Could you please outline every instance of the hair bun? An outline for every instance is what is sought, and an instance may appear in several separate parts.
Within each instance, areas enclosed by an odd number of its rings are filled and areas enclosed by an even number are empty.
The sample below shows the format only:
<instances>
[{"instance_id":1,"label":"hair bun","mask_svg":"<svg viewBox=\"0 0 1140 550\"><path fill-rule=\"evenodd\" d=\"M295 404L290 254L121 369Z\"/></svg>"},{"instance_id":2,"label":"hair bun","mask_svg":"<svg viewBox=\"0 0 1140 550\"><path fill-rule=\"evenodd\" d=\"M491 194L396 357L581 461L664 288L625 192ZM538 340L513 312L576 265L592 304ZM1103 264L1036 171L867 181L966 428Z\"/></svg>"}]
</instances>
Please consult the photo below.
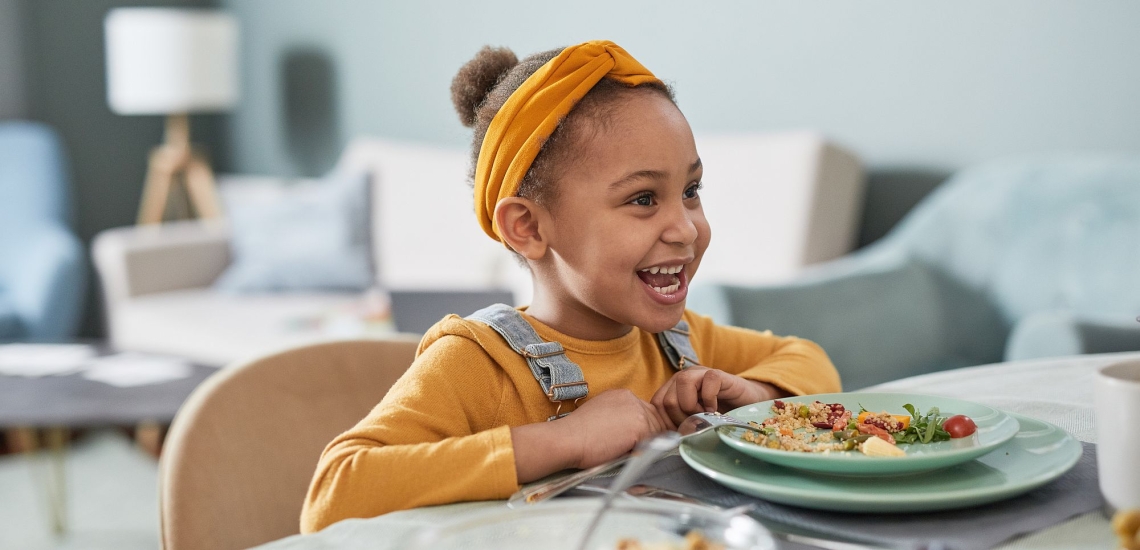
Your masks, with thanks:
<instances>
[{"instance_id":1,"label":"hair bun","mask_svg":"<svg viewBox=\"0 0 1140 550\"><path fill-rule=\"evenodd\" d=\"M518 64L517 56L508 48L493 48L485 45L474 57L460 68L451 85L451 98L462 123L467 127L474 127L477 110L494 87L505 74Z\"/></svg>"}]
</instances>

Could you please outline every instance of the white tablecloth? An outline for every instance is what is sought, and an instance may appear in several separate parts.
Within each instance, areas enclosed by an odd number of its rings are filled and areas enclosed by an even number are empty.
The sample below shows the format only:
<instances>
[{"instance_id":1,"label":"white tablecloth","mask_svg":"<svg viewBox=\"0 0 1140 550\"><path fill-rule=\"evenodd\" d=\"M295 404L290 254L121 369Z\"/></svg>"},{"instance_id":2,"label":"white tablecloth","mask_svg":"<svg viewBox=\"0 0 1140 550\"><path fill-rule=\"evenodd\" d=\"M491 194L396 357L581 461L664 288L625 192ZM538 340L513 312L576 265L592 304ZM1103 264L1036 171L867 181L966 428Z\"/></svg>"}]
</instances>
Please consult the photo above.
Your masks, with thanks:
<instances>
[{"instance_id":1,"label":"white tablecloth","mask_svg":"<svg viewBox=\"0 0 1140 550\"><path fill-rule=\"evenodd\" d=\"M1056 424L1081 441L1096 442L1095 417L1092 403L1094 373L1102 366L1129 359L1140 359L1140 353L1120 353L1004 363L952 370L904 379L869 388L864 391L890 391L934 394L960 398L987 404L1003 410L1037 418ZM454 520L504 506L501 500L430 507L397 512L374 518L343 521L312 535L290 537L259 547L263 550L365 549L374 550L401 548L401 540L422 527ZM1002 548L1051 549L1114 548L1115 540L1107 519L1099 510L1080 516L1048 529L1007 542Z\"/></svg>"}]
</instances>

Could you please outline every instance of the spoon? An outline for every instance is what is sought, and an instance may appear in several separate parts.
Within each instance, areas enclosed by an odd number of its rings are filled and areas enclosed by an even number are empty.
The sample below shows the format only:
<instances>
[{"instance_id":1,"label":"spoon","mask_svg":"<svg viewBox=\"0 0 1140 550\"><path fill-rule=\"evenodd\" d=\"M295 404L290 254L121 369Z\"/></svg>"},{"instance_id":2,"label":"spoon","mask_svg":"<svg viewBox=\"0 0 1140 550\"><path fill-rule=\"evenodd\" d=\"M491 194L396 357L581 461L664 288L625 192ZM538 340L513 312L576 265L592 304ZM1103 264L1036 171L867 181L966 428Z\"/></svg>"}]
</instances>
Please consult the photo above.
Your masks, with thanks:
<instances>
[{"instance_id":1,"label":"spoon","mask_svg":"<svg viewBox=\"0 0 1140 550\"><path fill-rule=\"evenodd\" d=\"M578 550L584 550L606 511L610 508L615 497L623 492L636 481L638 477L662 456L678 446L683 436L677 432L665 432L639 444L624 467L621 472L613 482L604 498L601 506L592 519L578 546Z\"/></svg>"},{"instance_id":2,"label":"spoon","mask_svg":"<svg viewBox=\"0 0 1140 550\"><path fill-rule=\"evenodd\" d=\"M665 454L673 450L685 439L722 426L733 426L756 431L760 430L746 422L716 413L699 413L688 416L679 426L676 432L665 432L639 444L616 479L612 482L600 508L591 521L577 549L584 550L605 513L612 505L614 498L628 488L653 464Z\"/></svg>"}]
</instances>

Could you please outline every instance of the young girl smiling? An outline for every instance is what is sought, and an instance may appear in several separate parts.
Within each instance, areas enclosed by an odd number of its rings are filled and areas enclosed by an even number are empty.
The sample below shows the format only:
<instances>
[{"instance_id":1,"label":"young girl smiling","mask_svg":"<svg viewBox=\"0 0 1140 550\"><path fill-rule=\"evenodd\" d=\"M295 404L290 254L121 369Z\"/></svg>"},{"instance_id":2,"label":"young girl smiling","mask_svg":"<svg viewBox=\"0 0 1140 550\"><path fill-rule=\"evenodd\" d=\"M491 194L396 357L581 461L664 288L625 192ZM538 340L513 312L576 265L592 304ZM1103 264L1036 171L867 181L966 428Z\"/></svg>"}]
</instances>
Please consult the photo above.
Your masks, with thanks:
<instances>
[{"instance_id":1,"label":"young girl smiling","mask_svg":"<svg viewBox=\"0 0 1140 550\"><path fill-rule=\"evenodd\" d=\"M840 391L839 377L826 354L810 341L712 324L710 319L685 310L686 292L712 236L700 202L702 165L688 123L675 104L671 90L621 48L608 41L594 41L530 56L519 63L510 50L485 48L458 72L451 90L463 123L474 127L473 170L476 215L484 231L516 254L533 274L534 298L529 308L488 308L468 318L447 316L423 336L415 362L368 416L325 448L302 512L302 532L311 532L348 517L369 517L400 509L461 501L506 498L522 484L566 468L587 468L630 452L639 440L676 427L689 413L719 411L778 397Z\"/></svg>"}]
</instances>

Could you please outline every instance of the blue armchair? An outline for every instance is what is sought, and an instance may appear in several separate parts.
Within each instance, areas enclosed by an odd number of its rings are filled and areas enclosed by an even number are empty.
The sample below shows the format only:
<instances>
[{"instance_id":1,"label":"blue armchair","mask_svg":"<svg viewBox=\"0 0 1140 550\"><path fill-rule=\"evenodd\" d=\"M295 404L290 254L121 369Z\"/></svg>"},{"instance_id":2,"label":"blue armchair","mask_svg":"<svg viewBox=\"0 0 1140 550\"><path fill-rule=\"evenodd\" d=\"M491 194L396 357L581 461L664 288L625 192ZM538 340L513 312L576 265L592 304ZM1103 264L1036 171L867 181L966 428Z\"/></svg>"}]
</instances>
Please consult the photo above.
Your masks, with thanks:
<instances>
[{"instance_id":1,"label":"blue armchair","mask_svg":"<svg viewBox=\"0 0 1140 550\"><path fill-rule=\"evenodd\" d=\"M842 375L845 389L856 389L884 381L949 368L1038 357L1140 350L1140 194L1140 159L1097 156L1071 156L998 162L959 172L917 206L893 231L876 243L844 258L820 265L790 284L761 287L713 285L693 288L689 307L714 316L719 322L813 339L827 350Z\"/></svg>"},{"instance_id":2,"label":"blue armchair","mask_svg":"<svg viewBox=\"0 0 1140 550\"><path fill-rule=\"evenodd\" d=\"M51 129L41 124L15 121L0 123L0 341L60 341L73 337L77 330L86 291L86 262L81 244L70 228L69 184L64 153L59 138Z\"/></svg>"}]
</instances>

